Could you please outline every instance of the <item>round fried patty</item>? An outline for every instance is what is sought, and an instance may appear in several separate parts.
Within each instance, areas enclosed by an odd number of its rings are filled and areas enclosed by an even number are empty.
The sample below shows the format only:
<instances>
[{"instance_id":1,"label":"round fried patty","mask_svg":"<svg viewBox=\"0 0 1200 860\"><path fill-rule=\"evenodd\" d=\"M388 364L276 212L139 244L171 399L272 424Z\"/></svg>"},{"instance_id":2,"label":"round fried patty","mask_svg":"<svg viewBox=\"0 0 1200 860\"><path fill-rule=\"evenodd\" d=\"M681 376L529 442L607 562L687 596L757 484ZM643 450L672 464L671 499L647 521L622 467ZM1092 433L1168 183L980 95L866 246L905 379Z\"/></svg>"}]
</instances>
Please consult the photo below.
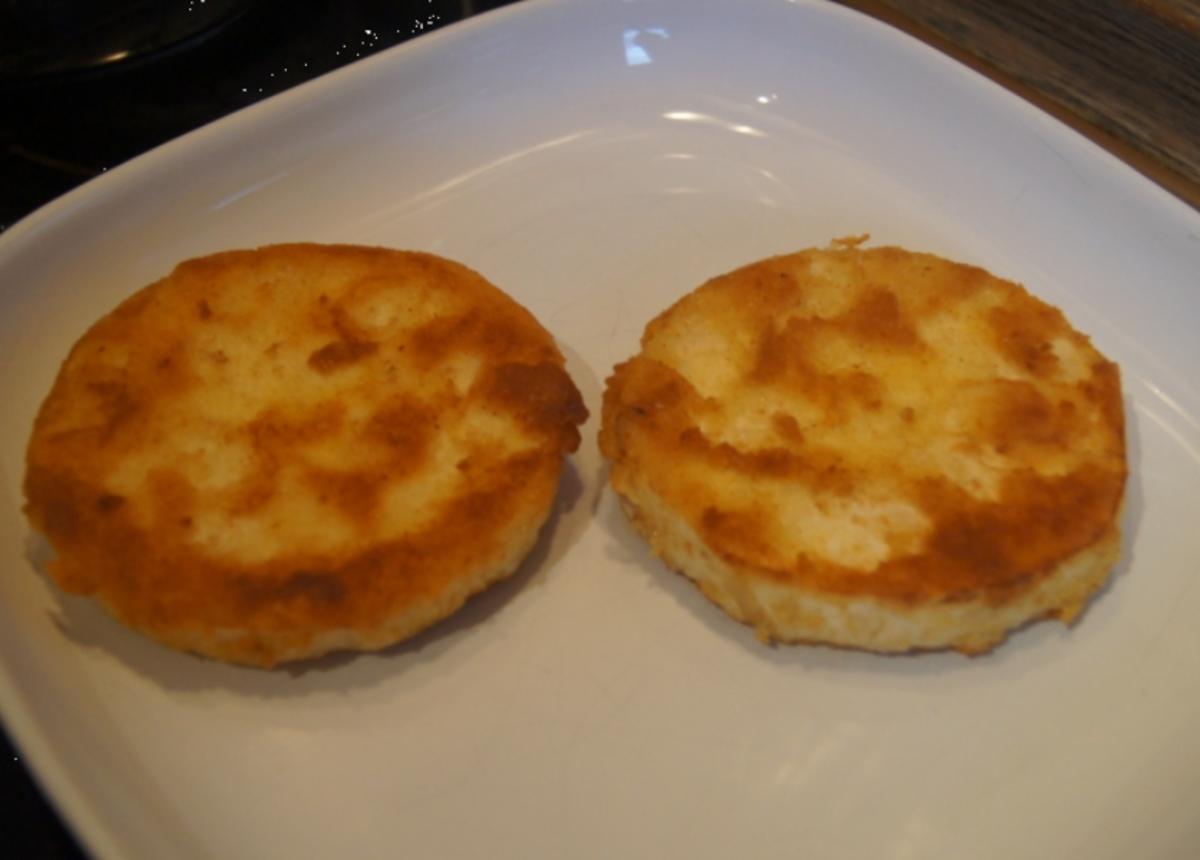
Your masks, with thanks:
<instances>
[{"instance_id":1,"label":"round fried patty","mask_svg":"<svg viewBox=\"0 0 1200 860\"><path fill-rule=\"evenodd\" d=\"M606 388L600 442L611 463L611 481L633 523L666 562L695 581L707 596L767 640L820 642L888 652L951 647L967 653L986 651L1026 621L1049 615L1070 621L1106 579L1119 551L1118 517L1127 473L1119 372L1054 308L979 268L892 247L862 249L856 240L759 262L707 282L648 324L638 356L617 367Z\"/></svg>"},{"instance_id":2,"label":"round fried patty","mask_svg":"<svg viewBox=\"0 0 1200 860\"><path fill-rule=\"evenodd\" d=\"M223 253L182 263L167 277L139 291L94 325L73 348L37 417L27 454L26 514L57 552L49 571L65 590L96 597L126 624L172 646L235 662L265 666L340 649L376 649L406 638L456 610L472 594L513 571L531 547L552 506L565 454L576 448L586 411L552 338L525 309L473 271L433 255L367 247L297 244Z\"/></svg>"}]
</instances>

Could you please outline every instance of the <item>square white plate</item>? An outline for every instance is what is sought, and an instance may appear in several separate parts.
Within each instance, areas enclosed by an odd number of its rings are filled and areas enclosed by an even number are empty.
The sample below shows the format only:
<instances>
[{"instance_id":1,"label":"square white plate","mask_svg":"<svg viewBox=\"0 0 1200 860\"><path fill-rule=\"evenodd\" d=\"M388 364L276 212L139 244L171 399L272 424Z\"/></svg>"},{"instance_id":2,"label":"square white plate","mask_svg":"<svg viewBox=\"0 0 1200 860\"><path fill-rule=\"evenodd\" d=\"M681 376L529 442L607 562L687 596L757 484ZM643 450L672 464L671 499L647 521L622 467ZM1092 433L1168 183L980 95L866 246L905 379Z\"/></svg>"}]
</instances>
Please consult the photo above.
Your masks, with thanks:
<instances>
[{"instance_id":1,"label":"square white plate","mask_svg":"<svg viewBox=\"0 0 1200 860\"><path fill-rule=\"evenodd\" d=\"M533 0L426 36L188 135L71 193L0 235L0 401L6 405L0 452L0 701L6 723L53 798L97 857L552 857L1176 858L1200 849L1200 530L1194 525L1200 500L1200 216L1083 139L992 84L889 28L825 2L679 0L552 2ZM349 241L428 250L465 261L523 302L559 339L594 414L608 369L631 353L646 320L704 279L748 261L858 233L980 264L1060 306L1125 372L1131 458L1126 551L1113 581L1075 629L1035 624L990 656L883 657L819 648L766 648L649 556L607 494L591 421L548 534L520 574L418 640L378 655L331 659L294 671L249 671L175 654L124 630L87 602L60 595L25 557L29 531L20 513L24 447L34 413L68 348L92 320L187 256L281 240Z\"/></svg>"}]
</instances>

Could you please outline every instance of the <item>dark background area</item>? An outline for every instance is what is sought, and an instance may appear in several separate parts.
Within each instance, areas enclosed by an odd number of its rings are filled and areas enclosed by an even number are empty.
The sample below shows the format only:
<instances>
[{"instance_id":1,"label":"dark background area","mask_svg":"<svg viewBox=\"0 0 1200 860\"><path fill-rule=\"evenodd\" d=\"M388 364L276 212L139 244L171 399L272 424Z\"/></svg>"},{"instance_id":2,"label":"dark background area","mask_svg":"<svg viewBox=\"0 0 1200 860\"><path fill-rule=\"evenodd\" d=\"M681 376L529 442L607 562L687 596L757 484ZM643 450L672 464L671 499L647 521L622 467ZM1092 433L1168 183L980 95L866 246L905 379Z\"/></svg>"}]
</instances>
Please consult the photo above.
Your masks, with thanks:
<instances>
[{"instance_id":1,"label":"dark background area","mask_svg":"<svg viewBox=\"0 0 1200 860\"><path fill-rule=\"evenodd\" d=\"M513 0L358 0L310 2L283 0L0 0L0 221L0 231L60 195L124 161L213 120L361 58ZM4 809L4 856L15 858L81 858L86 856L46 801L8 737L0 731L0 808Z\"/></svg>"},{"instance_id":2,"label":"dark background area","mask_svg":"<svg viewBox=\"0 0 1200 860\"><path fill-rule=\"evenodd\" d=\"M42 205L109 168L206 123L348 63L512 0L361 0L306 2L279 0L0 0L0 230Z\"/></svg>"}]
</instances>

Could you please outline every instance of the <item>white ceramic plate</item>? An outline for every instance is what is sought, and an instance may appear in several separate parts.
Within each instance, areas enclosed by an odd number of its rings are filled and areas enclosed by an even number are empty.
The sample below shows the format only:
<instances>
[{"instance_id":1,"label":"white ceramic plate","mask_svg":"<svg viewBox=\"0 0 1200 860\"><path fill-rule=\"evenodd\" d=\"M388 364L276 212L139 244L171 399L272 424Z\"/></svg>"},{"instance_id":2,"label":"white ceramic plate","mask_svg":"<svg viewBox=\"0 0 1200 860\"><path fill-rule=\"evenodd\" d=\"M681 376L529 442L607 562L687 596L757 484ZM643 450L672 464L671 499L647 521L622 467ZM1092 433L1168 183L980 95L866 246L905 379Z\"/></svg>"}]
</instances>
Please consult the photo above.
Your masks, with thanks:
<instances>
[{"instance_id":1,"label":"white ceramic plate","mask_svg":"<svg viewBox=\"0 0 1200 860\"><path fill-rule=\"evenodd\" d=\"M1200 217L1079 137L985 80L883 26L824 2L531 2L453 26L236 115L140 158L40 211L0 237L0 402L5 404L0 505L0 693L5 721L59 806L98 857L522 857L1142 858L1193 855L1200 845L1200 585L1200 390ZM122 629L88 603L59 595L25 558L28 530L20 514L23 449L33 414L68 347L94 318L186 256L280 240L352 241L431 250L470 263L530 307L560 340L593 412L610 366L629 355L647 318L707 277L754 259L858 233L986 265L1059 305L1125 370L1132 461L1126 551L1114 580L1075 629L1037 624L988 657L889 658L818 648L766 648L650 557L604 491L592 420L548 534L522 572L434 631L391 651L272 673L228 667L170 652Z\"/></svg>"}]
</instances>

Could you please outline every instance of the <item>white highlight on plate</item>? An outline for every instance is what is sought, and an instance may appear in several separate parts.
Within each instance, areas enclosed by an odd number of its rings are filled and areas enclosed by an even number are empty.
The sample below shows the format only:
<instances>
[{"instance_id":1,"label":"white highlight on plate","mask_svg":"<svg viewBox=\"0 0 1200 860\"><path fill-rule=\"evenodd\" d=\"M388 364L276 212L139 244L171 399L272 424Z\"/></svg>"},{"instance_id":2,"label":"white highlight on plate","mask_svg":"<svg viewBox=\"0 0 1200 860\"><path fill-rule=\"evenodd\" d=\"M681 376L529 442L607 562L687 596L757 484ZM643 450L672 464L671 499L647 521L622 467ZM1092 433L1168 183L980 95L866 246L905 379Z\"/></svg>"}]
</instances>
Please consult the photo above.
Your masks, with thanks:
<instances>
[{"instance_id":1,"label":"white highlight on plate","mask_svg":"<svg viewBox=\"0 0 1200 860\"><path fill-rule=\"evenodd\" d=\"M664 119L681 122L708 124L737 134L755 137L766 137L765 132L750 125L723 120L713 115L689 110L674 110L666 112L662 115Z\"/></svg>"},{"instance_id":2,"label":"white highlight on plate","mask_svg":"<svg viewBox=\"0 0 1200 860\"><path fill-rule=\"evenodd\" d=\"M625 61L628 66L636 66L650 64L653 60L652 56L646 45L639 41L639 37L646 35L653 36L665 40L669 38L669 34L666 29L659 27L652 27L645 29L627 29L622 33Z\"/></svg>"}]
</instances>

